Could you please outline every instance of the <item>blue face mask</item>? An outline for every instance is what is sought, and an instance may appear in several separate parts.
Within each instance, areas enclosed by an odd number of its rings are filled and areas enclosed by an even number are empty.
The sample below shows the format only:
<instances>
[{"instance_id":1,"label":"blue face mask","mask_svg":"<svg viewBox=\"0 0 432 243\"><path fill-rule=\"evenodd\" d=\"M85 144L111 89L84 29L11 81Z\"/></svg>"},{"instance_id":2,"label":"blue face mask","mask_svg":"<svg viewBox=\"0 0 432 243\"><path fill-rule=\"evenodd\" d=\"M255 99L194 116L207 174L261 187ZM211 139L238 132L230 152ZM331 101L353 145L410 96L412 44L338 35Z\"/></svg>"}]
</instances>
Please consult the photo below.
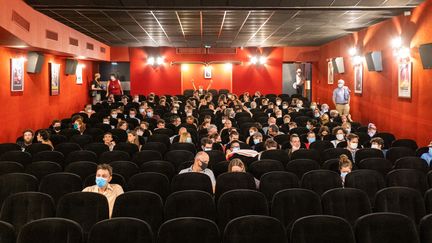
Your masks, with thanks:
<instances>
[{"instance_id":1,"label":"blue face mask","mask_svg":"<svg viewBox=\"0 0 432 243\"><path fill-rule=\"evenodd\" d=\"M108 184L107 179L106 179L102 177L96 177L96 181L95 179L96 184L99 188L103 188L104 187Z\"/></svg>"},{"instance_id":2,"label":"blue face mask","mask_svg":"<svg viewBox=\"0 0 432 243\"><path fill-rule=\"evenodd\" d=\"M308 138L308 142L311 143L315 142L316 140L316 138Z\"/></svg>"},{"instance_id":3,"label":"blue face mask","mask_svg":"<svg viewBox=\"0 0 432 243\"><path fill-rule=\"evenodd\" d=\"M233 147L232 151L235 152L239 151L241 149L238 147Z\"/></svg>"},{"instance_id":4,"label":"blue face mask","mask_svg":"<svg viewBox=\"0 0 432 243\"><path fill-rule=\"evenodd\" d=\"M256 144L260 143L260 140L259 139L255 139L253 140L254 144Z\"/></svg>"},{"instance_id":5,"label":"blue face mask","mask_svg":"<svg viewBox=\"0 0 432 243\"><path fill-rule=\"evenodd\" d=\"M147 116L150 117L154 116L153 115L153 113L151 112L147 112Z\"/></svg>"},{"instance_id":6,"label":"blue face mask","mask_svg":"<svg viewBox=\"0 0 432 243\"><path fill-rule=\"evenodd\" d=\"M190 137L186 138L186 143L192 143L192 138L188 138Z\"/></svg>"},{"instance_id":7,"label":"blue face mask","mask_svg":"<svg viewBox=\"0 0 432 243\"><path fill-rule=\"evenodd\" d=\"M429 147L429 154L431 154L432 156L432 147Z\"/></svg>"},{"instance_id":8,"label":"blue face mask","mask_svg":"<svg viewBox=\"0 0 432 243\"><path fill-rule=\"evenodd\" d=\"M311 129L311 125L306 125L306 127L309 131Z\"/></svg>"},{"instance_id":9,"label":"blue face mask","mask_svg":"<svg viewBox=\"0 0 432 243\"><path fill-rule=\"evenodd\" d=\"M344 172L342 173L341 174L341 178L344 180L346 176L348 173L349 172Z\"/></svg>"},{"instance_id":10,"label":"blue face mask","mask_svg":"<svg viewBox=\"0 0 432 243\"><path fill-rule=\"evenodd\" d=\"M79 124L75 123L73 124L73 128L77 130L78 129L78 125Z\"/></svg>"}]
</instances>

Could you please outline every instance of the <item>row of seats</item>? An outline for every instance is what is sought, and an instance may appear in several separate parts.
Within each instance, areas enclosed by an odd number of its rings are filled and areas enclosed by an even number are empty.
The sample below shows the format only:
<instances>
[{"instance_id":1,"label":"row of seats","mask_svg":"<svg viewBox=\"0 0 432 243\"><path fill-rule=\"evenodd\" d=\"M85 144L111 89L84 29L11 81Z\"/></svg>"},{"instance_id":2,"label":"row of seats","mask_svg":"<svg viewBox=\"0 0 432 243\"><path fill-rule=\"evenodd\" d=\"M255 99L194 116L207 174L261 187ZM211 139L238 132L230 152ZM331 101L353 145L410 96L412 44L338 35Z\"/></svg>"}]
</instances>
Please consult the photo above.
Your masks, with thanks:
<instances>
[{"instance_id":1,"label":"row of seats","mask_svg":"<svg viewBox=\"0 0 432 243\"><path fill-rule=\"evenodd\" d=\"M33 192L20 193L9 197L2 209L0 216L0 238L4 243L13 242L15 231L18 235L18 242L80 242L82 236L90 242L153 242L153 232L157 232L157 242L220 242L219 236L223 233L223 242L287 242L287 235L290 235L290 242L355 242L351 226L356 231L357 242L419 242L416 229L418 222L423 242L432 242L432 215L418 215L412 197L415 191L408 188L388 188L377 194L377 201L382 201L381 208L374 208L378 213L372 214L366 196L363 192L355 189L336 189L326 192L321 198L311 191L303 189L290 189L277 192L269 214L264 196L258 192L247 190L233 190L222 195L216 208L209 193L197 191L183 191L171 196L164 209L160 197L153 193L144 191L127 192L117 198L112 219L108 219L108 205L104 196L95 193L81 192L68 194L63 197L55 211L51 197L45 194ZM214 210L218 210L218 226L211 217ZM165 211L165 223L160 213ZM421 217L413 219L411 213ZM73 235L72 241L65 240Z\"/></svg>"}]
</instances>

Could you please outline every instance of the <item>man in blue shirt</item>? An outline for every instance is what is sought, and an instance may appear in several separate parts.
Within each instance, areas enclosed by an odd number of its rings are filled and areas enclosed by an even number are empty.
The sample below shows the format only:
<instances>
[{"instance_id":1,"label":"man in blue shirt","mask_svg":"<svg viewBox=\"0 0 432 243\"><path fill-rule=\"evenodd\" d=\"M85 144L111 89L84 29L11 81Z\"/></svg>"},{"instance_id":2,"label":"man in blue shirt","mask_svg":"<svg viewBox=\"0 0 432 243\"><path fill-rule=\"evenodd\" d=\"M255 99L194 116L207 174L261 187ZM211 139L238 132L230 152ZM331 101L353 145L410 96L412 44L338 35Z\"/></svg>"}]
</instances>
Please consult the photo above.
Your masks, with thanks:
<instances>
[{"instance_id":1,"label":"man in blue shirt","mask_svg":"<svg viewBox=\"0 0 432 243\"><path fill-rule=\"evenodd\" d=\"M423 159L429 164L427 165L430 165L432 158L432 140L428 146L429 148L428 152L422 154L421 157Z\"/></svg>"},{"instance_id":2,"label":"man in blue shirt","mask_svg":"<svg viewBox=\"0 0 432 243\"><path fill-rule=\"evenodd\" d=\"M349 115L350 105L349 107L350 97L350 91L348 87L343 85L345 84L344 80L340 79L338 82L338 86L333 92L333 102L335 105L336 109L340 115Z\"/></svg>"}]
</instances>

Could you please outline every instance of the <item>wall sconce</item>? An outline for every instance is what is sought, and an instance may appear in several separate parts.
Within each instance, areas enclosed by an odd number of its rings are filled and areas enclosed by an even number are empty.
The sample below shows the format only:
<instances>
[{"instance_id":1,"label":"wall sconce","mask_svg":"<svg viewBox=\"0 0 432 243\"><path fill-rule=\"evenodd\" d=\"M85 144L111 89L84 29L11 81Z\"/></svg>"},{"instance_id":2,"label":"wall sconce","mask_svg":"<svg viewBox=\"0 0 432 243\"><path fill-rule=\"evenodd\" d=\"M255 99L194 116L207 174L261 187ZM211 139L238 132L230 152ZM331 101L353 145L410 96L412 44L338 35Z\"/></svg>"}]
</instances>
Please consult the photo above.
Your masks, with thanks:
<instances>
[{"instance_id":1,"label":"wall sconce","mask_svg":"<svg viewBox=\"0 0 432 243\"><path fill-rule=\"evenodd\" d=\"M155 57L151 56L150 55L147 59L147 64L153 66L160 66L164 64L164 57L160 56Z\"/></svg>"},{"instance_id":2,"label":"wall sconce","mask_svg":"<svg viewBox=\"0 0 432 243\"><path fill-rule=\"evenodd\" d=\"M351 47L353 48L350 48L348 52L351 57L352 63L354 66L362 64L363 60L363 56L359 55L358 53L358 49L355 47Z\"/></svg>"},{"instance_id":3,"label":"wall sconce","mask_svg":"<svg viewBox=\"0 0 432 243\"><path fill-rule=\"evenodd\" d=\"M391 45L393 50L393 54L399 61L400 62L405 62L403 61L409 62L410 60L410 49L407 47L403 46L403 42L401 38L402 37L397 37L393 39L392 38Z\"/></svg>"}]
</instances>

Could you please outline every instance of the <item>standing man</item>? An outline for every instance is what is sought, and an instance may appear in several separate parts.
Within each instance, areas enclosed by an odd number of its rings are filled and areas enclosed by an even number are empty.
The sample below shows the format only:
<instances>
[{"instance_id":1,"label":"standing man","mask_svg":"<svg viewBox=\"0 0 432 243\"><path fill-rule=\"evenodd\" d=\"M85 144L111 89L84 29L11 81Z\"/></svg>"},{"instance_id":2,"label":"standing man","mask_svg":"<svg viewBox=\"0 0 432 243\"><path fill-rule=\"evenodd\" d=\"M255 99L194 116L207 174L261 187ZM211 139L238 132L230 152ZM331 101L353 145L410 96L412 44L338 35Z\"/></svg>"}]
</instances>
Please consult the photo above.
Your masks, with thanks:
<instances>
[{"instance_id":1,"label":"standing man","mask_svg":"<svg viewBox=\"0 0 432 243\"><path fill-rule=\"evenodd\" d=\"M304 76L302 75L302 71L299 67L296 71L296 79L294 84L293 85L293 86L296 90L297 94L303 95L304 86L305 80Z\"/></svg>"},{"instance_id":2,"label":"standing man","mask_svg":"<svg viewBox=\"0 0 432 243\"><path fill-rule=\"evenodd\" d=\"M349 115L350 108L349 104L350 100L350 92L351 92L347 86L344 86L345 81L341 79L339 80L338 81L338 86L333 92L333 102L335 105L336 109L340 115Z\"/></svg>"}]
</instances>

